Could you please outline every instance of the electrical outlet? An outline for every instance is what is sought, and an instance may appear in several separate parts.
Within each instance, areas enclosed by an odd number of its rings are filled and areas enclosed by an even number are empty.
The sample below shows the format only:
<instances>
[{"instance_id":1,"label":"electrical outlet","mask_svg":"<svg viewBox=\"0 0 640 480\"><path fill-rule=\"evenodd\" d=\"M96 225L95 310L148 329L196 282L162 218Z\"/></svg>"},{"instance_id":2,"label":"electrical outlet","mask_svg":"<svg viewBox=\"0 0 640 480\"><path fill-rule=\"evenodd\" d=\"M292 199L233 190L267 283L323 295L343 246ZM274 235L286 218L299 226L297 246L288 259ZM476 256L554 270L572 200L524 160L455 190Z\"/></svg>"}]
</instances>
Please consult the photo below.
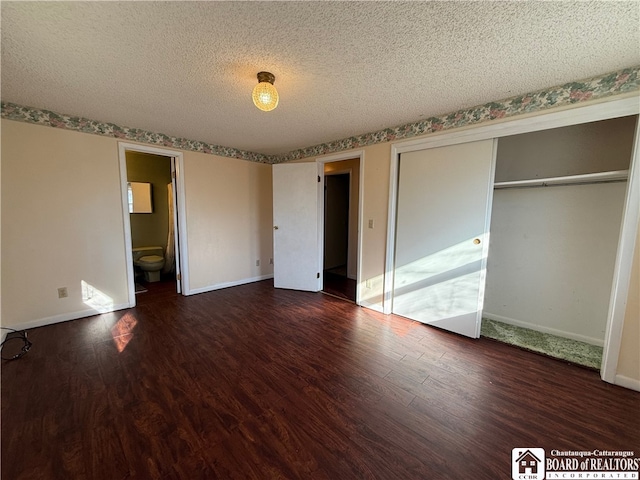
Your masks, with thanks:
<instances>
[{"instance_id":1,"label":"electrical outlet","mask_svg":"<svg viewBox=\"0 0 640 480\"><path fill-rule=\"evenodd\" d=\"M368 222L368 227L369 229L373 229L374 227L374 221L373 219L369 219Z\"/></svg>"},{"instance_id":2,"label":"electrical outlet","mask_svg":"<svg viewBox=\"0 0 640 480\"><path fill-rule=\"evenodd\" d=\"M365 282L365 287L369 289L371 289L372 288L372 284L371 279L367 279Z\"/></svg>"},{"instance_id":3,"label":"electrical outlet","mask_svg":"<svg viewBox=\"0 0 640 480\"><path fill-rule=\"evenodd\" d=\"M273 259L274 258L270 258L270 265L273 265L274 264Z\"/></svg>"},{"instance_id":4,"label":"electrical outlet","mask_svg":"<svg viewBox=\"0 0 640 480\"><path fill-rule=\"evenodd\" d=\"M61 287L57 289L58 291L58 298L67 298L68 296L68 292L67 287Z\"/></svg>"},{"instance_id":5,"label":"electrical outlet","mask_svg":"<svg viewBox=\"0 0 640 480\"><path fill-rule=\"evenodd\" d=\"M257 267L260 266L260 260L258 260L260 259L256 260L256 265Z\"/></svg>"}]
</instances>

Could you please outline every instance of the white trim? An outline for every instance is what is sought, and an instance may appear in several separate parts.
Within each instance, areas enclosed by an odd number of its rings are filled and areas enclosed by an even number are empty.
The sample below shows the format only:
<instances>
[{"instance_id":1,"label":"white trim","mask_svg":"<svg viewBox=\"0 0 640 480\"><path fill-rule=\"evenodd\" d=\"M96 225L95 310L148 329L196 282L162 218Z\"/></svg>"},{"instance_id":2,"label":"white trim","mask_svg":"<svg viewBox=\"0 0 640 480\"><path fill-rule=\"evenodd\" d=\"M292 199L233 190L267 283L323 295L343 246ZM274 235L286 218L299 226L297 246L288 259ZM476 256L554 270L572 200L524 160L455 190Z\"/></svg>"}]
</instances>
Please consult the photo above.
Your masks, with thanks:
<instances>
[{"instance_id":1,"label":"white trim","mask_svg":"<svg viewBox=\"0 0 640 480\"><path fill-rule=\"evenodd\" d=\"M568 332L523 321L486 312L483 312L483 317L492 320L507 324L516 326L540 332L559 336L601 347L602 347L604 343L602 339L587 336L578 334L572 332Z\"/></svg>"},{"instance_id":2,"label":"white trim","mask_svg":"<svg viewBox=\"0 0 640 480\"><path fill-rule=\"evenodd\" d=\"M226 288L243 285L260 281L274 278L274 274L266 274L260 276L242 279L237 281L225 282L195 289L191 290L188 295L191 295L209 292Z\"/></svg>"},{"instance_id":3,"label":"white trim","mask_svg":"<svg viewBox=\"0 0 640 480\"><path fill-rule=\"evenodd\" d=\"M636 129L632 153L629 177L628 181L617 252L616 256L609 308L607 319L601 375L602 380L612 383L616 383L616 374L622 337L635 246L640 220L640 118L636 123Z\"/></svg>"},{"instance_id":4,"label":"white trim","mask_svg":"<svg viewBox=\"0 0 640 480\"><path fill-rule=\"evenodd\" d=\"M126 150L152 154L161 156L174 157L182 155L182 151L155 147L143 144L139 144L123 142L118 142L119 146L123 147Z\"/></svg>"},{"instance_id":5,"label":"white trim","mask_svg":"<svg viewBox=\"0 0 640 480\"><path fill-rule=\"evenodd\" d=\"M385 262L385 270L383 282L383 300L382 309L384 314L391 314L392 310L392 294L394 286L393 281L393 275L395 260L395 240L396 236L398 184L399 168L399 157L400 153L397 145L391 144L391 151L390 173L389 188L389 199L387 229L387 246Z\"/></svg>"},{"instance_id":6,"label":"white trim","mask_svg":"<svg viewBox=\"0 0 640 480\"><path fill-rule=\"evenodd\" d=\"M379 303L372 303L368 301L364 300L363 299L359 305L359 306L373 310L382 313L384 313L383 309Z\"/></svg>"},{"instance_id":7,"label":"white trim","mask_svg":"<svg viewBox=\"0 0 640 480\"><path fill-rule=\"evenodd\" d=\"M178 209L178 234L179 256L178 260L181 267L181 278L183 295L189 295L188 269L186 260L188 256L186 240L185 196L183 175L184 163L183 152L137 144L118 142L121 185L122 207L124 230L125 253L128 287L129 307L134 307L136 303L135 298L135 286L132 251L132 240L128 209L127 190L126 151L132 151L146 153L168 157L174 159L176 172L176 191L174 191Z\"/></svg>"},{"instance_id":8,"label":"white trim","mask_svg":"<svg viewBox=\"0 0 640 480\"><path fill-rule=\"evenodd\" d=\"M177 164L176 157L171 157L171 177L172 195L170 200L172 203L171 208L173 211L173 224L168 227L173 228L174 234L174 252L175 269L177 293L182 294L181 267L180 250L180 238L182 238L179 233L178 220L178 213L177 209L178 205L176 191L177 193Z\"/></svg>"},{"instance_id":9,"label":"white trim","mask_svg":"<svg viewBox=\"0 0 640 480\"><path fill-rule=\"evenodd\" d=\"M126 149L125 144L119 143L119 159L120 179L121 191L122 213L122 219L124 230L124 240L125 254L128 297L127 307L133 307L136 305L135 294L135 285L132 250L132 238L129 214L128 211L127 177L126 156Z\"/></svg>"},{"instance_id":10,"label":"white trim","mask_svg":"<svg viewBox=\"0 0 640 480\"><path fill-rule=\"evenodd\" d=\"M346 160L359 159L359 182L357 238L356 299L355 301L356 305L365 306L361 300L360 289L360 280L362 277L362 256L363 234L364 173L364 167L365 163L364 150L361 149L342 152L335 154L322 157L316 159L319 171L318 176L324 177L324 164L329 163ZM319 188L319 195L322 195L322 201L319 201L318 226L319 235L321 237L319 256L320 280L323 282L323 275L322 271L324 246L324 192L323 188ZM323 283L320 283L321 289Z\"/></svg>"},{"instance_id":11,"label":"white trim","mask_svg":"<svg viewBox=\"0 0 640 480\"><path fill-rule=\"evenodd\" d=\"M393 288L392 276L395 247L395 237L398 171L398 157L400 153L493 138L497 138L531 132L639 114L640 110L639 95L630 96L569 108L540 112L534 115L505 120L504 122L475 127L468 127L430 135L417 139L399 142L391 145L389 211L385 267L383 313L391 313L391 299ZM639 135L637 130L628 184L619 245L616 260L607 328L605 336L601 378L608 382L615 382L625 309L629 285L630 270L633 260L633 250L640 220L640 173L640 169Z\"/></svg>"},{"instance_id":12,"label":"white trim","mask_svg":"<svg viewBox=\"0 0 640 480\"><path fill-rule=\"evenodd\" d=\"M317 232L317 243L316 243L318 250L317 255L318 259L317 270L318 277L317 275L316 291L320 291L323 289L324 279L324 206L324 175L323 164L319 162L316 162L316 172L318 179L316 183L317 191L317 210L317 224L316 228Z\"/></svg>"},{"instance_id":13,"label":"white trim","mask_svg":"<svg viewBox=\"0 0 640 480\"><path fill-rule=\"evenodd\" d=\"M640 392L640 379L635 379L631 378L621 375L616 375L615 379L614 384L619 386Z\"/></svg>"},{"instance_id":14,"label":"white trim","mask_svg":"<svg viewBox=\"0 0 640 480\"><path fill-rule=\"evenodd\" d=\"M186 203L186 195L184 173L184 161L183 154L179 153L174 156L175 161L176 179L175 177L176 190L174 193L177 205L178 225L176 244L178 245L178 254L180 265L181 289L183 295L190 295L190 280L188 258L189 260L187 234Z\"/></svg>"},{"instance_id":15,"label":"white trim","mask_svg":"<svg viewBox=\"0 0 640 480\"><path fill-rule=\"evenodd\" d=\"M356 305L365 306L362 300L361 289L361 285L363 283L362 265L363 267L363 228L365 220L364 219L364 198L365 184L364 180L365 166L365 154L364 150L358 150L360 159L359 166L359 182L358 213L357 234L358 248L357 246L356 285Z\"/></svg>"},{"instance_id":16,"label":"white trim","mask_svg":"<svg viewBox=\"0 0 640 480\"><path fill-rule=\"evenodd\" d=\"M131 308L127 303L112 306L107 312L99 312L94 309L90 309L79 311L65 313L48 317L31 320L13 325L8 327L19 331L36 328L63 322L105 314L124 309Z\"/></svg>"},{"instance_id":17,"label":"white trim","mask_svg":"<svg viewBox=\"0 0 640 480\"><path fill-rule=\"evenodd\" d=\"M498 139L494 138L492 146L492 156L487 187L488 191L487 200L485 211L485 219L484 232L485 238L482 251L481 267L480 271L479 290L477 308L475 339L480 337L486 286L487 267L490 241L490 230L492 214L493 196L495 173L497 159Z\"/></svg>"}]
</instances>

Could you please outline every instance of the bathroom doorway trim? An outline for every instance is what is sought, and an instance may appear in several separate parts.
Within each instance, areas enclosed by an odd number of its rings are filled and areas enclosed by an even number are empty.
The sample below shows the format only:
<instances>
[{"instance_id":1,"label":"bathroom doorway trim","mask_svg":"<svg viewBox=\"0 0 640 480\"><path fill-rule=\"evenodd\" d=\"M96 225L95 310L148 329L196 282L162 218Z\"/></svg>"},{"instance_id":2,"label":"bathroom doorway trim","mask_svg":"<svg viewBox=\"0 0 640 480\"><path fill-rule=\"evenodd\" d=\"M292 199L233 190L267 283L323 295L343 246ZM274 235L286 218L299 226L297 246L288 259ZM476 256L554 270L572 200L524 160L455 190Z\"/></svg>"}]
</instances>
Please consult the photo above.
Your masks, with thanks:
<instances>
[{"instance_id":1,"label":"bathroom doorway trim","mask_svg":"<svg viewBox=\"0 0 640 480\"><path fill-rule=\"evenodd\" d=\"M190 295L188 268L186 260L188 257L186 239L184 180L182 174L184 167L184 161L182 152L149 146L119 142L119 161L121 184L121 192L124 232L124 236L128 291L128 299L129 307L134 307L136 303L135 294L135 284L133 263L132 238L128 207L127 188L127 173L126 152L139 152L163 156L171 158L172 175L175 175L175 188L173 193L175 200L177 219L177 228L175 232L176 257L177 271L179 278L177 282L177 290L183 295Z\"/></svg>"}]
</instances>

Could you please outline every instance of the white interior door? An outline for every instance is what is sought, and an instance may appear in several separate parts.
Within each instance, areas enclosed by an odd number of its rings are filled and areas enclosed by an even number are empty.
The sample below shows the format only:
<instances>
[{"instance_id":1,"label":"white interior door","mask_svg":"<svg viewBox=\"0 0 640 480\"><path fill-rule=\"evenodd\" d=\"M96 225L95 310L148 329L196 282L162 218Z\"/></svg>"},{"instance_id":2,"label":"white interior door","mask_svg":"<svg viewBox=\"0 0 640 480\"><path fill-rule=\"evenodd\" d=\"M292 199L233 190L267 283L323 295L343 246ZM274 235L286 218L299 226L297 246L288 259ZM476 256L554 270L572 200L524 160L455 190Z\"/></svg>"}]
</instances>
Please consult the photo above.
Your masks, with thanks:
<instances>
[{"instance_id":1,"label":"white interior door","mask_svg":"<svg viewBox=\"0 0 640 480\"><path fill-rule=\"evenodd\" d=\"M491 139L481 141L405 153L400 155L392 313L474 338L479 337L485 284L496 143Z\"/></svg>"},{"instance_id":2,"label":"white interior door","mask_svg":"<svg viewBox=\"0 0 640 480\"><path fill-rule=\"evenodd\" d=\"M172 225L168 226L173 229L173 240L174 244L173 247L175 263L176 285L177 293L182 293L181 273L179 236L177 199L176 180L177 175L176 172L176 157L171 157L171 175L172 179L171 186L171 198L168 199L171 203L171 219Z\"/></svg>"},{"instance_id":3,"label":"white interior door","mask_svg":"<svg viewBox=\"0 0 640 480\"><path fill-rule=\"evenodd\" d=\"M296 164L281 164L273 165L273 209L274 231L274 287L310 291L319 291L321 287L319 256L320 243L318 229L318 201L319 197L318 168L316 163L300 163Z\"/></svg>"}]
</instances>

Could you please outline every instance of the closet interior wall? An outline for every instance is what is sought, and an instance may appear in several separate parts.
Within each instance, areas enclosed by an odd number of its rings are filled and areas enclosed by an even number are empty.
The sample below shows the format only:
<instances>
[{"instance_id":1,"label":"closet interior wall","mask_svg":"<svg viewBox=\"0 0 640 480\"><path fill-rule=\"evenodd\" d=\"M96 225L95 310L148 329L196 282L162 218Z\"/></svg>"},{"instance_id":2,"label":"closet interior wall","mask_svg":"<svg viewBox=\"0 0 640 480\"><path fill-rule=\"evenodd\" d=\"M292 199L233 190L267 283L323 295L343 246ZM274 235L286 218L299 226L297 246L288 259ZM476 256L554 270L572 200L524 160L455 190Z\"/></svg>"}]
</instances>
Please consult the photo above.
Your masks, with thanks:
<instances>
[{"instance_id":1,"label":"closet interior wall","mask_svg":"<svg viewBox=\"0 0 640 480\"><path fill-rule=\"evenodd\" d=\"M483 317L598 345L603 345L616 255L627 182L595 182L586 184L496 189L494 193ZM625 170L629 168L636 116L631 116L501 138L498 142L495 183Z\"/></svg>"}]
</instances>

